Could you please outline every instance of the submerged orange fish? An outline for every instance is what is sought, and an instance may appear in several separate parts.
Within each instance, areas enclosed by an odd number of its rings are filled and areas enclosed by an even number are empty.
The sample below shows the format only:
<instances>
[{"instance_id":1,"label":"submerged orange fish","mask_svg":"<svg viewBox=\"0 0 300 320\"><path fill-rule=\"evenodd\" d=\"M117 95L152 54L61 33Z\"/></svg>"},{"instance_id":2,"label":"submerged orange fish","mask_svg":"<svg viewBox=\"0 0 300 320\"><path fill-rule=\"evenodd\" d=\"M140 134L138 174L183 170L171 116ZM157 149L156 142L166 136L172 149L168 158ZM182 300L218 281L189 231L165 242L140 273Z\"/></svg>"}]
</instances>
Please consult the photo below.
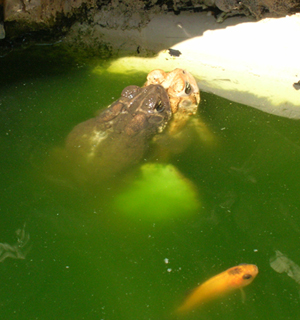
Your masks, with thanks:
<instances>
[{"instance_id":1,"label":"submerged orange fish","mask_svg":"<svg viewBox=\"0 0 300 320\"><path fill-rule=\"evenodd\" d=\"M258 273L258 269L256 265L248 264L242 264L231 268L211 278L196 288L192 292L186 299L181 306L177 309L177 313L181 313L189 311L194 309L200 305L217 297L232 291L236 289L240 289L246 286L252 282Z\"/></svg>"}]
</instances>

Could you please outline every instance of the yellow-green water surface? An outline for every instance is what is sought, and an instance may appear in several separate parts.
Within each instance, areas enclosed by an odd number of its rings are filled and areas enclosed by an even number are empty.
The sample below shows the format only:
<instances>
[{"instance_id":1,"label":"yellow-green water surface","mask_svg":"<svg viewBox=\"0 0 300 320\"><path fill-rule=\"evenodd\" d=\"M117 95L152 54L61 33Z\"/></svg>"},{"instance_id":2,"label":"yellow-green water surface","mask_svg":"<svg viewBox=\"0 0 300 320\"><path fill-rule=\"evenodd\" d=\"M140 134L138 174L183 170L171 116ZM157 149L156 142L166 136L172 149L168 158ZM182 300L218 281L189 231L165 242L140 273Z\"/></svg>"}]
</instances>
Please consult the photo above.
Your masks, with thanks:
<instances>
[{"instance_id":1,"label":"yellow-green water surface","mask_svg":"<svg viewBox=\"0 0 300 320\"><path fill-rule=\"evenodd\" d=\"M183 317L183 319L230 320L298 319L300 315L299 279L300 249L300 122L263 113L255 109L203 93L197 117L203 121L216 140L209 144L193 134L186 137L187 147L181 152L170 156L167 163L158 157L144 159L140 165L170 166L191 189L191 194L186 201L195 201L186 215L185 206L177 206L173 217L170 211L164 220L158 214L149 215L149 208L141 209L141 201L134 215L123 213L121 200L127 211L133 200L126 201L126 196L139 185L141 177L139 165L131 178L123 176L117 184L108 185L104 191L89 185L79 186L63 178L52 169L47 171L52 155L63 146L65 138L75 125L92 117L119 97L123 88L130 84L143 85L147 74L113 75L104 71L110 61L75 62L52 47L36 47L23 51L13 52L1 59L0 102L0 177L1 185L0 228L0 317L4 320L47 319L160 320L175 319L172 313L184 299L185 294L202 282L226 269L241 263L257 264L260 272L252 284L245 288L246 299L243 303L239 292L220 298ZM278 249L290 262L286 272L279 273L269 263L276 255ZM150 208L154 211L172 209L172 197L153 197ZM138 196L147 198L145 183ZM100 74L92 71L99 65L104 69Z\"/></svg>"}]
</instances>

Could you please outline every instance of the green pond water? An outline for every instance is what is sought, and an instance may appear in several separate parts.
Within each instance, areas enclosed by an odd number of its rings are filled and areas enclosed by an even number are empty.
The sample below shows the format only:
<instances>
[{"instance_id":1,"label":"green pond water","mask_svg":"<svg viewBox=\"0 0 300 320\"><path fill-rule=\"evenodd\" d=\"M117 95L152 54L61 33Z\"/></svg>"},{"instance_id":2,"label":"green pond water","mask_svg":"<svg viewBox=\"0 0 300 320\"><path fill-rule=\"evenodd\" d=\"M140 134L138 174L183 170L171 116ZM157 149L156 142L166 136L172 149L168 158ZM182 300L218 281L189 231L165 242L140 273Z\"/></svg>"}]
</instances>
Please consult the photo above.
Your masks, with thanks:
<instances>
[{"instance_id":1,"label":"green pond water","mask_svg":"<svg viewBox=\"0 0 300 320\"><path fill-rule=\"evenodd\" d=\"M110 60L76 61L53 48L36 46L26 50L13 52L1 59L0 102L1 197L0 216L0 319L40 319L167 320L176 318L172 313L182 302L187 292L214 275L241 263L252 263L258 266L259 274L252 284L245 288L246 299L244 304L239 291L215 300L186 315L182 319L230 320L277 319L299 319L300 261L300 130L299 121L282 118L202 92L197 118L203 122L213 137L213 141L208 142L193 134L186 136L186 148L181 152L170 156L167 163L158 158L145 158L140 165L154 163L172 167L195 195L197 205L185 208L172 203L174 199L162 191L149 198L146 186L138 196L147 200L132 214L130 209L135 199L127 201L136 179L141 179L138 166L132 177L121 178L117 186L108 184L105 192L96 187L75 185L54 171L57 167L48 168L55 151L63 148L64 140L75 125L90 118L117 99L125 86L144 83L146 74L117 75L105 72ZM278 250L285 256L286 272L278 273L270 264ZM102 73L94 72L96 66L102 66Z\"/></svg>"}]
</instances>

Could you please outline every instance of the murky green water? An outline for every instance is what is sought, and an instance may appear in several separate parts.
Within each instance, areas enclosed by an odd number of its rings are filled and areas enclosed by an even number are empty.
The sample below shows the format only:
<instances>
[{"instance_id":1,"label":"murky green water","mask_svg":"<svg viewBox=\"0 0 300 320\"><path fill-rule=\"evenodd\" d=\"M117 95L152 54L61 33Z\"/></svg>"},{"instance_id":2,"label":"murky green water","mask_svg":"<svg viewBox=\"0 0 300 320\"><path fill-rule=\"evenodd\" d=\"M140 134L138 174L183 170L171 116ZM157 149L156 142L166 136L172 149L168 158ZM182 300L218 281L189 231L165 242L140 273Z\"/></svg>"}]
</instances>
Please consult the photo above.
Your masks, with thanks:
<instances>
[{"instance_id":1,"label":"murky green water","mask_svg":"<svg viewBox=\"0 0 300 320\"><path fill-rule=\"evenodd\" d=\"M246 300L244 304L238 292L215 301L182 318L187 319L227 320L268 319L299 319L299 284L284 272L280 274L270 266L270 258L275 257L275 250L279 250L296 264L300 264L300 178L300 122L266 114L254 109L203 93L198 116L204 121L215 140L210 144L191 134L184 152L171 156L169 162L194 185L200 206L187 216L184 211L164 219L140 215L128 216L112 206L120 190L114 187L101 194L98 189L76 186L47 170L53 151L62 148L66 136L75 125L95 115L96 111L107 106L117 98L124 87L131 84L142 85L146 75L118 75L93 73L95 63L76 63L63 56L54 56L53 49L36 47L30 50L13 53L0 60L2 72L0 94L1 129L0 144L1 155L0 177L1 181L0 236L2 261L0 265L0 313L2 319L106 319L110 320L175 319L170 314L181 302L186 292L212 276L240 263L255 263L261 272L251 285L245 288ZM296 277L298 269L294 264L290 275ZM125 192L127 179L120 181ZM97 61L104 66L109 61Z\"/></svg>"}]
</instances>

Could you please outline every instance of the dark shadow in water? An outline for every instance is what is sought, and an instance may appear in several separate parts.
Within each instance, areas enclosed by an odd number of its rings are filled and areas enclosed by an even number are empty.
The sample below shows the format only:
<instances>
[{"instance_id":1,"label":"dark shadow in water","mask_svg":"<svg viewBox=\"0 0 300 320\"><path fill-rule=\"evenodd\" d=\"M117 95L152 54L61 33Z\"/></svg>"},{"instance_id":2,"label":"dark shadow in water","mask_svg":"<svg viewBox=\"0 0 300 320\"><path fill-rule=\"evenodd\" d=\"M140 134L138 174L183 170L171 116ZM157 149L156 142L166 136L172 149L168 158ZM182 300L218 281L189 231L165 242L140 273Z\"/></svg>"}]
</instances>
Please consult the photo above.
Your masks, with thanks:
<instances>
[{"instance_id":1,"label":"dark shadow in water","mask_svg":"<svg viewBox=\"0 0 300 320\"><path fill-rule=\"evenodd\" d=\"M61 46L59 43L52 45L32 45L27 48L15 50L0 58L0 67L1 71L0 86L10 85L16 82L18 83L23 81L27 82L33 79L57 75L66 75L79 68L85 66L86 57L80 56L80 54L71 52L65 47Z\"/></svg>"}]
</instances>

